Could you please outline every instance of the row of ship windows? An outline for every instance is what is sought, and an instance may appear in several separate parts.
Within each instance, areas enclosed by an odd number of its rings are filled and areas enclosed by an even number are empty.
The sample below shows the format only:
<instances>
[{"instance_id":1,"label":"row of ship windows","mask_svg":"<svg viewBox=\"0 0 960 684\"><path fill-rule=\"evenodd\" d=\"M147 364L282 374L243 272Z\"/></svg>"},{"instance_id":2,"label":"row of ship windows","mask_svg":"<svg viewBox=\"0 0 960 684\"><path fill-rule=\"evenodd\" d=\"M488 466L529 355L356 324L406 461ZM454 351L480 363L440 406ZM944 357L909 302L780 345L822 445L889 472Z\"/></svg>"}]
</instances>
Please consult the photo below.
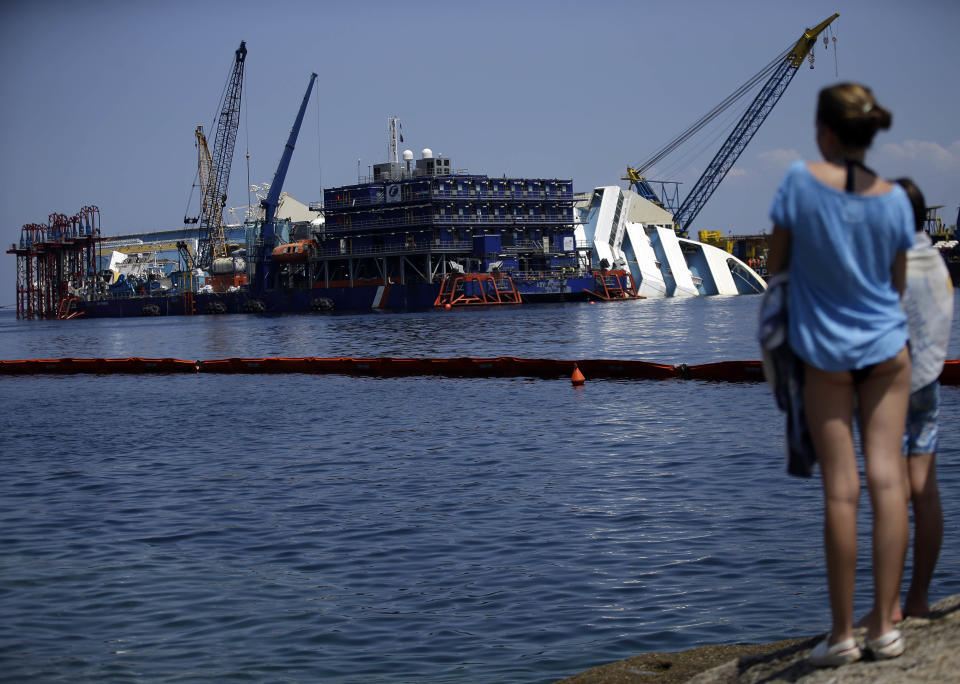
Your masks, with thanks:
<instances>
[{"instance_id":1,"label":"row of ship windows","mask_svg":"<svg viewBox=\"0 0 960 684\"><path fill-rule=\"evenodd\" d=\"M552 220L572 220L573 214L572 210L568 208L536 207L494 207L491 211L490 207L478 207L474 210L470 207L460 207L455 210L451 207L435 207L427 211L420 211L405 209L399 209L392 211L385 211L354 213L347 215L328 215L327 221L335 221L352 217L356 220L374 221L379 220L395 220L401 216L408 221L434 219L442 220L449 217L535 217L546 217Z\"/></svg>"},{"instance_id":2,"label":"row of ship windows","mask_svg":"<svg viewBox=\"0 0 960 684\"><path fill-rule=\"evenodd\" d=\"M572 193L572 185L565 184L561 185L554 183L525 183L477 182L473 183L440 181L436 181L434 185L437 190L444 191L455 189L459 192L468 191L473 191L478 193L487 192L501 193L507 191L518 192L544 192L548 194Z\"/></svg>"},{"instance_id":3,"label":"row of ship windows","mask_svg":"<svg viewBox=\"0 0 960 684\"><path fill-rule=\"evenodd\" d=\"M408 200L418 198L468 196L493 197L543 198L573 199L572 185L565 184L559 186L554 183L534 184L486 182L474 183L437 181L432 184L417 183L347 190L329 190L326 199L326 204L338 206L374 202L379 203L385 200Z\"/></svg>"}]
</instances>

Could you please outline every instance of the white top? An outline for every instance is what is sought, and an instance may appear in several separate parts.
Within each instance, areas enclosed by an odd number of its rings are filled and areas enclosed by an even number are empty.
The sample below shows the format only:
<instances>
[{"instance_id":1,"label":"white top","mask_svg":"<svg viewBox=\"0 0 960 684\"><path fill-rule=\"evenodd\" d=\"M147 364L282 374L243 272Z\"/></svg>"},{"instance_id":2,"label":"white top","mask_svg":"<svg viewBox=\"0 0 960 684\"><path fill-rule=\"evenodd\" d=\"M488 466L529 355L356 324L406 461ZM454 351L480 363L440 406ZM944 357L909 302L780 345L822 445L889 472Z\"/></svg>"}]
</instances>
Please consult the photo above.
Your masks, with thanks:
<instances>
[{"instance_id":1,"label":"white top","mask_svg":"<svg viewBox=\"0 0 960 684\"><path fill-rule=\"evenodd\" d=\"M929 235L923 232L917 232L914 246L907 251L907 282L901 305L907 317L912 365L911 392L915 391L935 381L941 373L946 356L952 320L954 289L947 267L939 251L933 247Z\"/></svg>"}]
</instances>

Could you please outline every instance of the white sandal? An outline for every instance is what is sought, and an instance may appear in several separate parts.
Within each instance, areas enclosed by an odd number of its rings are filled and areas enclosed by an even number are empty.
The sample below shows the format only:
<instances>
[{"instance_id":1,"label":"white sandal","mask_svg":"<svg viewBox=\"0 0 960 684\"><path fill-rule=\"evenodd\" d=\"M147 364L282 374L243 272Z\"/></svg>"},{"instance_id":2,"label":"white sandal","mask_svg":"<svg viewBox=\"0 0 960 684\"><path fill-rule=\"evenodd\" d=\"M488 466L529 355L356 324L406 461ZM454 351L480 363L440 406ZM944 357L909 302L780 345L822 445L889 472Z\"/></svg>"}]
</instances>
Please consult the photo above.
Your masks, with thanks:
<instances>
[{"instance_id":1,"label":"white sandal","mask_svg":"<svg viewBox=\"0 0 960 684\"><path fill-rule=\"evenodd\" d=\"M889 659L898 657L905 651L905 643L899 630L895 629L873 640L868 640L866 644L866 649L872 654L875 659Z\"/></svg>"},{"instance_id":2,"label":"white sandal","mask_svg":"<svg viewBox=\"0 0 960 684\"><path fill-rule=\"evenodd\" d=\"M854 662L860 659L862 654L855 640L851 638L830 646L828 636L812 650L808 660L816 667L834 667Z\"/></svg>"}]
</instances>

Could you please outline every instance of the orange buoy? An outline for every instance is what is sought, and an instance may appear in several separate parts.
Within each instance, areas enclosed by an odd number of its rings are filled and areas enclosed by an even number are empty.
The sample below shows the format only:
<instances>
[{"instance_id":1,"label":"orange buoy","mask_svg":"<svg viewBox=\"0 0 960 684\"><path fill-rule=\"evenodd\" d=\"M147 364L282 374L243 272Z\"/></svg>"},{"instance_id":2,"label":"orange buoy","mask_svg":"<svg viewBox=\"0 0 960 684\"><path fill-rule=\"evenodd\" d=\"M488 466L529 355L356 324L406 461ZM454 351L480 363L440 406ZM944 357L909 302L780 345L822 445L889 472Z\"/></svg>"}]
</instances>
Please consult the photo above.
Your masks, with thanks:
<instances>
[{"instance_id":1,"label":"orange buoy","mask_svg":"<svg viewBox=\"0 0 960 684\"><path fill-rule=\"evenodd\" d=\"M571 383L575 386L582 386L585 382L585 378L581 372L576 364L575 364L573 372L571 378Z\"/></svg>"},{"instance_id":2,"label":"orange buoy","mask_svg":"<svg viewBox=\"0 0 960 684\"><path fill-rule=\"evenodd\" d=\"M451 305L452 304L448 303L443 307L447 310L449 310L451 309Z\"/></svg>"}]
</instances>

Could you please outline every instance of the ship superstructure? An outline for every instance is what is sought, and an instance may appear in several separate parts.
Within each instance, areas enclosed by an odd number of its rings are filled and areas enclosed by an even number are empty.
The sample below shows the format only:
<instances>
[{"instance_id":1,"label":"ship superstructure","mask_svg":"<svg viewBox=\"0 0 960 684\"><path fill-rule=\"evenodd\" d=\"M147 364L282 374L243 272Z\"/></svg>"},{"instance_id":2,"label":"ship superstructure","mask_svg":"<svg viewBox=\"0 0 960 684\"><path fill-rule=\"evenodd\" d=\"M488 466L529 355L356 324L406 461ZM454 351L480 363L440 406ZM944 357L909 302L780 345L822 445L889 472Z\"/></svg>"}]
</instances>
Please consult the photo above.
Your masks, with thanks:
<instances>
[{"instance_id":1,"label":"ship superstructure","mask_svg":"<svg viewBox=\"0 0 960 684\"><path fill-rule=\"evenodd\" d=\"M423 149L418 160L410 150L403 151L402 160L391 160L374 166L372 175L353 185L330 188L324 191L325 224L296 259L296 249L269 287L276 288L304 287L343 288L370 286L383 287L378 303L386 305L393 285L408 290L401 296L407 305L432 305L445 278L465 274L488 274L492 278L509 278L522 297L536 300L584 298L576 282L568 282L577 274L588 280L586 246L578 246L575 238L573 181L569 179L489 177L454 169L449 158L434 155L430 149ZM391 118L389 128L395 136L396 122Z\"/></svg>"}]
</instances>

